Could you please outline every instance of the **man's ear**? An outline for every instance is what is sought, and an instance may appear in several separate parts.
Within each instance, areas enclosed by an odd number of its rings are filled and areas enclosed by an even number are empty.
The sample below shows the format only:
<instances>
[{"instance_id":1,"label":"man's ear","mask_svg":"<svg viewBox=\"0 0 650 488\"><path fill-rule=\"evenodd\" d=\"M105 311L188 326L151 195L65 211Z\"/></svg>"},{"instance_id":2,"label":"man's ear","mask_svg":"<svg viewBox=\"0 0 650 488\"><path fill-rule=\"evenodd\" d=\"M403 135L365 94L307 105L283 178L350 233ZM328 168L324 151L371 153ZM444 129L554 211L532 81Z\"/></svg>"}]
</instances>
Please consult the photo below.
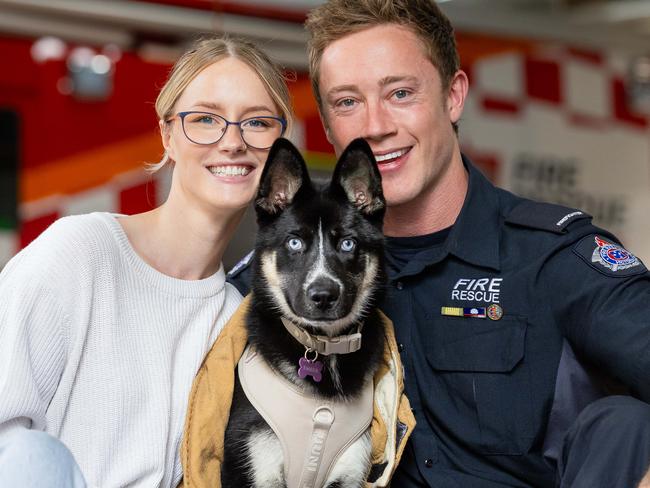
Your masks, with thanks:
<instances>
[{"instance_id":1,"label":"man's ear","mask_svg":"<svg viewBox=\"0 0 650 488\"><path fill-rule=\"evenodd\" d=\"M450 83L447 96L447 107L449 112L449 116L452 123L457 123L460 119L463 111L464 105L468 92L469 84L467 76L462 70L458 70L455 74Z\"/></svg>"},{"instance_id":2,"label":"man's ear","mask_svg":"<svg viewBox=\"0 0 650 488\"><path fill-rule=\"evenodd\" d=\"M297 148L287 139L279 138L274 143L269 152L261 177L259 189L255 202L256 211L268 214L278 214L290 204L301 187L311 185L305 162Z\"/></svg>"},{"instance_id":3,"label":"man's ear","mask_svg":"<svg viewBox=\"0 0 650 488\"><path fill-rule=\"evenodd\" d=\"M366 140L358 138L352 141L345 149L338 161L333 174L331 185L334 189L338 188L342 189L347 199L363 213L369 215L385 210L386 204L383 194L381 182L381 176L371 149Z\"/></svg>"}]
</instances>

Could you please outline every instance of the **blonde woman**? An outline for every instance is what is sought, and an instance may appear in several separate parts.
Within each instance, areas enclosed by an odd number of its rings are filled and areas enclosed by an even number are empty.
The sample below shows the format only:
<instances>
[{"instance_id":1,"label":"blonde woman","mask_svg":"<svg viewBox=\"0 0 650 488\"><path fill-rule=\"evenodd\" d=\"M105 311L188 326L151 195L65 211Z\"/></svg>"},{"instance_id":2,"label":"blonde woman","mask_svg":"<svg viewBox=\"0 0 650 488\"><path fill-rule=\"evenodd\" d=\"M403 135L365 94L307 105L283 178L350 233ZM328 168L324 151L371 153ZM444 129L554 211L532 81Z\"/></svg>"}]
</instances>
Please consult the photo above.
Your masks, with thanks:
<instances>
[{"instance_id":1,"label":"blonde woman","mask_svg":"<svg viewBox=\"0 0 650 488\"><path fill-rule=\"evenodd\" d=\"M173 165L172 187L165 203L150 212L129 216L100 213L61 218L9 263L0 276L0 479L5 486L71 487L177 486L182 476L178 454L190 386L206 352L242 298L226 281L220 259L254 193L272 141L285 133L291 117L288 91L281 73L262 52L246 41L213 37L199 42L176 63L155 104L166 155L158 166Z\"/></svg>"}]
</instances>

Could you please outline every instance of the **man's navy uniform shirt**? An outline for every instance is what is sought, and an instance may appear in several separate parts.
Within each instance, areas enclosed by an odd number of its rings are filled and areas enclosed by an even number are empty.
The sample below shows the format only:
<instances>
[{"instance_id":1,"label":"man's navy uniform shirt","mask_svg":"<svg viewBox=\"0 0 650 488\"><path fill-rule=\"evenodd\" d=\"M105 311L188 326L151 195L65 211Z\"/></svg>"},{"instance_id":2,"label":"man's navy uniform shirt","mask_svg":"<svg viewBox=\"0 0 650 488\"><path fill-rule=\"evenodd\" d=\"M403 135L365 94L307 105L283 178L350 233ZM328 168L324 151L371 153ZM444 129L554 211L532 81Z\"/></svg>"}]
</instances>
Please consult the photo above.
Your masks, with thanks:
<instances>
[{"instance_id":1,"label":"man's navy uniform shirt","mask_svg":"<svg viewBox=\"0 0 650 488\"><path fill-rule=\"evenodd\" d=\"M412 238L387 238L390 287L381 308L393 321L404 365L406 390L417 421L394 483L399 488L412 486L453 487L554 486L556 459L564 432L585 404L602 394L590 373L607 374L628 387L631 394L650 402L650 274L640 261L620 246L613 235L592 225L588 214L561 206L530 201L493 186L469 161L463 160L469 174L469 189L461 212L453 227L431 235ZM249 271L245 262L228 278L243 292L248 292Z\"/></svg>"}]
</instances>

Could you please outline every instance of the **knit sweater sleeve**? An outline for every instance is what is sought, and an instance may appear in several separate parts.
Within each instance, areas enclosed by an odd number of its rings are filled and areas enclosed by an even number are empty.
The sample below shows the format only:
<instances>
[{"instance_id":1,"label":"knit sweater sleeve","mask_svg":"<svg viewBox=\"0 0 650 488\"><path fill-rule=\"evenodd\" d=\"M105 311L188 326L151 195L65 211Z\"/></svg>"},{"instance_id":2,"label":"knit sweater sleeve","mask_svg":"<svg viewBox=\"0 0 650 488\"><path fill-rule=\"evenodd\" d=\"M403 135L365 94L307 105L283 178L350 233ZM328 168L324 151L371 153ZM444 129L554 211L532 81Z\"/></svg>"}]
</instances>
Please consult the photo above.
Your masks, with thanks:
<instances>
[{"instance_id":1,"label":"knit sweater sleeve","mask_svg":"<svg viewBox=\"0 0 650 488\"><path fill-rule=\"evenodd\" d=\"M55 294L56 288L65 284L52 282L50 273L43 270L41 260L28 248L9 262L0 275L0 435L16 428L23 427L44 430L47 408L55 392L65 364L67 317Z\"/></svg>"}]
</instances>

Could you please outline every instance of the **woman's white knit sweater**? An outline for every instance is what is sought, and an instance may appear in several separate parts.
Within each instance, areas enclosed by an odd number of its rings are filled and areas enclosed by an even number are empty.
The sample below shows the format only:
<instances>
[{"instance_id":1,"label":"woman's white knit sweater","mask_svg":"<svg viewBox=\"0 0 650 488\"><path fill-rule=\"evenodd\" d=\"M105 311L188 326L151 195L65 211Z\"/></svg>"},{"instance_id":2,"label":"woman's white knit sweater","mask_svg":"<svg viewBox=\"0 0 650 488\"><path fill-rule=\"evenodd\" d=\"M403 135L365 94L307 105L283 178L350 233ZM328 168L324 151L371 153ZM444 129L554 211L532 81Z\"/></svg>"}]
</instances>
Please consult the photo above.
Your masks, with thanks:
<instances>
[{"instance_id":1,"label":"woman's white knit sweater","mask_svg":"<svg viewBox=\"0 0 650 488\"><path fill-rule=\"evenodd\" d=\"M147 487L175 487L182 475L179 452L188 397L192 382L205 354L242 299L235 288L226 282L223 268L211 277L196 281L179 280L160 273L147 264L135 253L115 216L105 213L61 218L13 259L0 274L0 436L15 428L41 429L60 439L71 450L89 485L105 488L130 486Z\"/></svg>"}]
</instances>

